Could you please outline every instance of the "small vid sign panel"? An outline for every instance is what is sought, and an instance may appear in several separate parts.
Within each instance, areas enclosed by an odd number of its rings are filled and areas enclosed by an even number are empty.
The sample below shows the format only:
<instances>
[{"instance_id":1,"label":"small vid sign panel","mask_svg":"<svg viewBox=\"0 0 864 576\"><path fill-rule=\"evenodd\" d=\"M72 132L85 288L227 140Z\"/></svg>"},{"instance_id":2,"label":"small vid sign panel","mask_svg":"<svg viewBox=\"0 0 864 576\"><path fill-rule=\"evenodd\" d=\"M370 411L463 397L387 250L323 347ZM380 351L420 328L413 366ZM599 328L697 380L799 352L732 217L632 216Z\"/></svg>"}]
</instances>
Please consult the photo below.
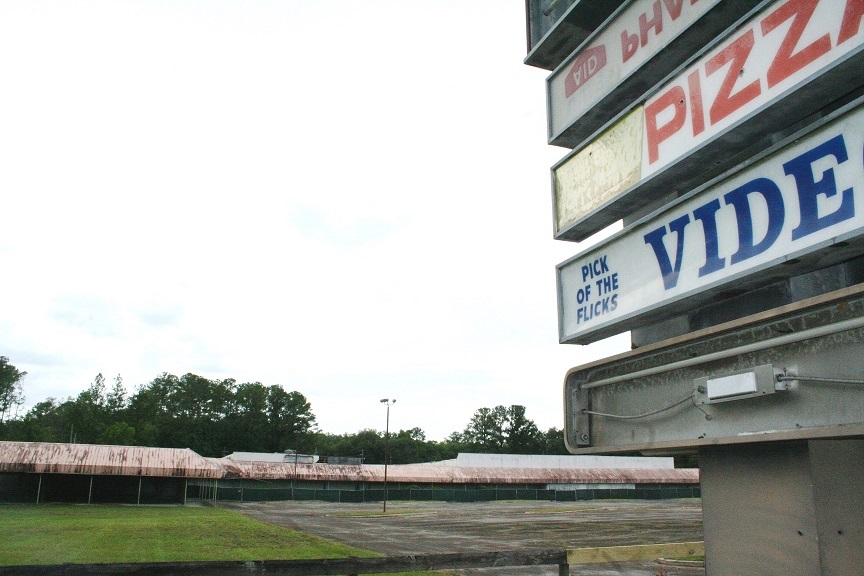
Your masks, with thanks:
<instances>
[{"instance_id":1,"label":"small vid sign panel","mask_svg":"<svg viewBox=\"0 0 864 576\"><path fill-rule=\"evenodd\" d=\"M619 193L606 194L604 207L586 204L588 210L562 215L559 206L579 204L571 199L585 193L579 181L563 186L556 174L586 156L593 156L595 142L601 140L605 134L577 150L553 168L556 209L556 238L578 240L621 218L621 209L602 212L605 206L629 196L622 204L632 211L657 199L644 193L645 181L651 179L672 185L676 180L693 178L703 167L688 164L696 151L743 149L757 136L791 126L847 92L864 84L864 3L860 0L788 0L774 2L704 55L675 78L661 87L635 109L641 117L642 132L639 140L618 140L615 145L619 151L639 151L639 182ZM589 178L592 195L598 196L597 189L622 189L617 174L604 183L601 176ZM826 82L823 75L842 69ZM666 180L658 180L657 175L670 175Z\"/></svg>"},{"instance_id":2,"label":"small vid sign panel","mask_svg":"<svg viewBox=\"0 0 864 576\"><path fill-rule=\"evenodd\" d=\"M783 264L807 261L827 263L822 254L864 236L864 109L858 100L855 107L794 140L792 144L770 154L726 180L697 190L663 211L655 213L595 247L557 266L559 305L559 337L561 342L584 344L651 322L680 306L692 306L729 287L745 281L751 283L795 273L795 268Z\"/></svg>"}]
</instances>

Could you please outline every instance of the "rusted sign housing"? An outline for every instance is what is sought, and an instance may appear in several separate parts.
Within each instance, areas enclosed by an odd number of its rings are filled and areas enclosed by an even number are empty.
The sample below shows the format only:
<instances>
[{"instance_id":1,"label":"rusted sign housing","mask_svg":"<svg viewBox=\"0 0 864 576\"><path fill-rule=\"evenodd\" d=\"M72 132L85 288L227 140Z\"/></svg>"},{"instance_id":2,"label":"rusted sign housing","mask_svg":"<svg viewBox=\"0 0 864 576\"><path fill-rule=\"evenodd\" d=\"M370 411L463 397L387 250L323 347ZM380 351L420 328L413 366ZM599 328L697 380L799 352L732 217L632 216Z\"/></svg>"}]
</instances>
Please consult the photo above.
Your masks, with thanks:
<instances>
[{"instance_id":1,"label":"rusted sign housing","mask_svg":"<svg viewBox=\"0 0 864 576\"><path fill-rule=\"evenodd\" d=\"M573 453L658 452L713 445L814 438L856 437L864 435L864 357L864 284L855 286L693 333L570 370L564 381L567 447ZM774 393L711 404L703 402L705 382L751 371L769 365L776 373Z\"/></svg>"}]
</instances>

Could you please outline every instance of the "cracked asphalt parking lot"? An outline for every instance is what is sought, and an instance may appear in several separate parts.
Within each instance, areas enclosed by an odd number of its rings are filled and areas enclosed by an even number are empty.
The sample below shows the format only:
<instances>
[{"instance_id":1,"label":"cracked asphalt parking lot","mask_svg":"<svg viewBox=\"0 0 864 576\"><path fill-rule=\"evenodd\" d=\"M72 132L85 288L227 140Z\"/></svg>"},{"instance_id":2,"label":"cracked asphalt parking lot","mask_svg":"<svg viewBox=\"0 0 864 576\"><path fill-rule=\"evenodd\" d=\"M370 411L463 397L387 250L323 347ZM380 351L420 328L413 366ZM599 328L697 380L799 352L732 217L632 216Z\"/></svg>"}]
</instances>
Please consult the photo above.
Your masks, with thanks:
<instances>
[{"instance_id":1,"label":"cracked asphalt parking lot","mask_svg":"<svg viewBox=\"0 0 864 576\"><path fill-rule=\"evenodd\" d=\"M306 501L219 503L258 520L312 534L390 556L463 552L485 552L515 550L536 550L681 542L702 540L702 512L700 499L676 499L672 500L605 500L566 502L508 501L472 503L430 502L388 502L386 515L381 514L382 503L346 504ZM703 568L661 566L653 562L571 567L571 575L622 576L653 576L660 574L687 576L705 575ZM495 575L558 575L557 566L458 570L460 574Z\"/></svg>"}]
</instances>

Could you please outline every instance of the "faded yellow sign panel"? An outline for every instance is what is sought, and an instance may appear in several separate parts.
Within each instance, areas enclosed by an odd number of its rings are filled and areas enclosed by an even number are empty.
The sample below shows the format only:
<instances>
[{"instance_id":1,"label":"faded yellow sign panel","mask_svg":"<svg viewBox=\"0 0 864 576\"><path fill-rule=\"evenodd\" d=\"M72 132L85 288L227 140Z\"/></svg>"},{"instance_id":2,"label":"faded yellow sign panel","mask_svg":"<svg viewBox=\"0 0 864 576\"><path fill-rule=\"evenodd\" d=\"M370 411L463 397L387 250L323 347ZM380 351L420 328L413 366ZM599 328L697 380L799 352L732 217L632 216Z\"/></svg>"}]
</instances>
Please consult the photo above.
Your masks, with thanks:
<instances>
[{"instance_id":1,"label":"faded yellow sign panel","mask_svg":"<svg viewBox=\"0 0 864 576\"><path fill-rule=\"evenodd\" d=\"M554 182L556 201L556 232L562 231L607 202L640 180L641 174L643 117L642 107L637 107L624 118L577 153L554 169Z\"/></svg>"}]
</instances>

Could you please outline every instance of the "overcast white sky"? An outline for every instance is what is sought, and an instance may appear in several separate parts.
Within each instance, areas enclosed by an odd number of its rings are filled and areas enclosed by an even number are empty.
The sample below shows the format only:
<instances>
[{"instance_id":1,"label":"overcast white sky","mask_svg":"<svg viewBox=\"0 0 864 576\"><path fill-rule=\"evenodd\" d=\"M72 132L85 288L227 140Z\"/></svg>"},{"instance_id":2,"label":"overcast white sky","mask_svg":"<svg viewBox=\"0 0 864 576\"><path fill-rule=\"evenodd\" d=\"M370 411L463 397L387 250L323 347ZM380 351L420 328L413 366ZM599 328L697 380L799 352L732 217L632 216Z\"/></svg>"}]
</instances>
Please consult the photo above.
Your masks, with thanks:
<instances>
[{"instance_id":1,"label":"overcast white sky","mask_svg":"<svg viewBox=\"0 0 864 576\"><path fill-rule=\"evenodd\" d=\"M0 185L3 211L0 246L3 273L0 353L29 374L23 383L28 406L46 398L78 395L100 371L110 381L119 372L130 391L164 372L279 384L308 396L322 431L337 433L384 427L383 397L396 398L390 429L421 427L432 440L462 429L479 406L522 404L540 427L563 426L561 387L566 369L629 348L626 334L588 347L558 345L554 266L583 248L552 240L549 168L567 152L546 145L544 71L525 66L524 0L139 0L4 0L0 5Z\"/></svg>"}]
</instances>

